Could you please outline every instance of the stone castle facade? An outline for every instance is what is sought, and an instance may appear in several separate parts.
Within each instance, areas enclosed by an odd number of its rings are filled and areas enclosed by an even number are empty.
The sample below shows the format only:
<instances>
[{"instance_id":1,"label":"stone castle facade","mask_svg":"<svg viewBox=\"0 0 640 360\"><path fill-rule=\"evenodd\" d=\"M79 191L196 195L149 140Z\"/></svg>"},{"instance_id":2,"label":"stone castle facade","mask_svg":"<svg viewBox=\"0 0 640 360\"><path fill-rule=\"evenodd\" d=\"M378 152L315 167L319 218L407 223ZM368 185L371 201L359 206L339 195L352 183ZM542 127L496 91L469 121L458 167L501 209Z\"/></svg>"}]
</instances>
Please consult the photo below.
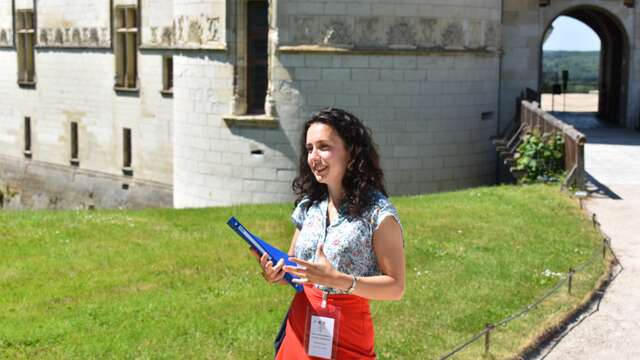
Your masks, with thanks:
<instances>
[{"instance_id":1,"label":"stone castle facade","mask_svg":"<svg viewBox=\"0 0 640 360\"><path fill-rule=\"evenodd\" d=\"M194 207L292 200L291 183L296 173L301 126L311 113L328 106L342 107L356 114L371 128L381 152L388 188L392 194L417 194L493 183L496 157L491 140L513 120L516 97L524 87L538 88L541 40L550 23L560 14L585 7L610 20L626 38L620 48L624 69L618 108L621 125L635 127L638 117L638 60L634 30L640 23L634 1L600 0L503 1L499 0L269 0L0 0L0 202L7 208L131 207L154 206Z\"/></svg>"}]
</instances>

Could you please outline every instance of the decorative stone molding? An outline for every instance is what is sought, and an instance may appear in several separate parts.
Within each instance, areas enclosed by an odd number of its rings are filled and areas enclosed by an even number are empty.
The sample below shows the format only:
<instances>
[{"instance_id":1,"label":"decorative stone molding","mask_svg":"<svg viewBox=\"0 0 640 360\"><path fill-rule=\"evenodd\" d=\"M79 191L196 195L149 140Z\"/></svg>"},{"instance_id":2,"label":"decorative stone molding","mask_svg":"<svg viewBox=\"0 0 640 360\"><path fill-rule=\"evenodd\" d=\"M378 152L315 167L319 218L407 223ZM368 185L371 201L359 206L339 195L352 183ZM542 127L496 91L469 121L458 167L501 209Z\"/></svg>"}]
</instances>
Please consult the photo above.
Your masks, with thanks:
<instances>
[{"instance_id":1,"label":"decorative stone molding","mask_svg":"<svg viewBox=\"0 0 640 360\"><path fill-rule=\"evenodd\" d=\"M283 53L296 53L300 54L307 53L322 53L337 54L360 55L417 55L440 56L451 56L469 54L476 56L482 56L493 57L499 54L499 50L479 49L454 49L432 48L350 48L319 45L300 45L288 46L286 45L277 47L278 52Z\"/></svg>"},{"instance_id":2,"label":"decorative stone molding","mask_svg":"<svg viewBox=\"0 0 640 360\"><path fill-rule=\"evenodd\" d=\"M442 46L446 48L461 49L465 47L465 36L463 28L461 22L457 21L451 21L445 28L441 35L442 43L441 41Z\"/></svg>"},{"instance_id":3,"label":"decorative stone molding","mask_svg":"<svg viewBox=\"0 0 640 360\"><path fill-rule=\"evenodd\" d=\"M287 39L281 46L287 47L296 46L326 46L339 48L362 49L401 49L482 50L496 51L500 47L498 34L500 25L498 21L466 19L450 19L423 17L401 17L369 16L355 17L338 16L332 17L292 16L289 22L291 26Z\"/></svg>"},{"instance_id":4,"label":"decorative stone molding","mask_svg":"<svg viewBox=\"0 0 640 360\"><path fill-rule=\"evenodd\" d=\"M169 47L175 44L175 32L173 26L165 26L163 27L153 26L148 29L149 39L143 39L144 42L150 46L156 46ZM146 36L147 31L144 31Z\"/></svg>"},{"instance_id":5,"label":"decorative stone molding","mask_svg":"<svg viewBox=\"0 0 640 360\"><path fill-rule=\"evenodd\" d=\"M225 43L221 38L221 21L219 17L209 17L202 14L198 16L180 16L176 18L171 26L151 26L142 28L142 42L141 49L154 49L207 50L226 51L227 47Z\"/></svg>"},{"instance_id":6,"label":"decorative stone molding","mask_svg":"<svg viewBox=\"0 0 640 360\"><path fill-rule=\"evenodd\" d=\"M109 28L105 27L69 27L65 28L42 28L38 29L38 47L72 47L107 48L111 46L110 41Z\"/></svg>"},{"instance_id":7,"label":"decorative stone molding","mask_svg":"<svg viewBox=\"0 0 640 360\"><path fill-rule=\"evenodd\" d=\"M398 49L411 48L417 48L417 39L415 31L416 27L416 23L413 19L405 18L400 18L387 30L387 46Z\"/></svg>"},{"instance_id":8,"label":"decorative stone molding","mask_svg":"<svg viewBox=\"0 0 640 360\"><path fill-rule=\"evenodd\" d=\"M347 46L353 42L352 35L353 31L351 25L343 21L334 21L328 25L325 32L323 41L325 44L340 45Z\"/></svg>"},{"instance_id":9,"label":"decorative stone molding","mask_svg":"<svg viewBox=\"0 0 640 360\"><path fill-rule=\"evenodd\" d=\"M219 48L221 44L220 33L221 22L219 17L212 17L203 15L195 16L189 16L183 15L174 19L173 30L173 38L170 34L166 35L166 29L163 29L163 37L156 37L156 42L168 37L175 40L174 44L176 47L195 48Z\"/></svg>"},{"instance_id":10,"label":"decorative stone molding","mask_svg":"<svg viewBox=\"0 0 640 360\"><path fill-rule=\"evenodd\" d=\"M232 127L255 128L260 128L271 129L279 127L279 122L277 118L270 115L267 114L263 115L232 115L224 116L223 119L227 125L227 126Z\"/></svg>"}]
</instances>

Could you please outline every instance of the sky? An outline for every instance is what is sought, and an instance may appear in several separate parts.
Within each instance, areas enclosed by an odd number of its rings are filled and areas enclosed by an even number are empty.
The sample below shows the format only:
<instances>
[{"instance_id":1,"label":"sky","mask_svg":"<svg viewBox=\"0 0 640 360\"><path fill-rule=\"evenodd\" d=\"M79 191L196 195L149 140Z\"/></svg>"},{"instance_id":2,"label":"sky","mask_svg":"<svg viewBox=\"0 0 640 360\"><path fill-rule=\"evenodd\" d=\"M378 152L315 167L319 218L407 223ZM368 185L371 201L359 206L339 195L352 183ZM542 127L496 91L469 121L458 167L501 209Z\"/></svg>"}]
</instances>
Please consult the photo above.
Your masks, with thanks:
<instances>
[{"instance_id":1,"label":"sky","mask_svg":"<svg viewBox=\"0 0 640 360\"><path fill-rule=\"evenodd\" d=\"M552 24L554 29L548 39L543 45L543 50L563 50L586 51L600 50L600 40L596 33L589 27L583 23L573 18L565 16L560 16Z\"/></svg>"}]
</instances>

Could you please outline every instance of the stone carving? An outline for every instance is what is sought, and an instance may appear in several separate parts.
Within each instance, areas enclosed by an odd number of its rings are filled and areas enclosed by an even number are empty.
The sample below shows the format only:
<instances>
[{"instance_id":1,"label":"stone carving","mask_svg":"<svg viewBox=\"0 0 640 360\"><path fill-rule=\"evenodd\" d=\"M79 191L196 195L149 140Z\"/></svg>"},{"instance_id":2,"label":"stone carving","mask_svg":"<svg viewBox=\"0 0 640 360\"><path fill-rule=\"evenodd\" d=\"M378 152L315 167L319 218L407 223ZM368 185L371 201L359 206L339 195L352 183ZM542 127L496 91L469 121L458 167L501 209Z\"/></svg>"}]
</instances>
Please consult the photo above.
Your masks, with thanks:
<instances>
[{"instance_id":1,"label":"stone carving","mask_svg":"<svg viewBox=\"0 0 640 360\"><path fill-rule=\"evenodd\" d=\"M438 20L434 18L420 18L419 23L422 39L421 37L420 45L426 47L431 47L439 45Z\"/></svg>"},{"instance_id":2,"label":"stone carving","mask_svg":"<svg viewBox=\"0 0 640 360\"><path fill-rule=\"evenodd\" d=\"M157 32L158 28L154 26L150 28L151 33L150 35L151 37L150 42L153 43L158 43Z\"/></svg>"},{"instance_id":3,"label":"stone carving","mask_svg":"<svg viewBox=\"0 0 640 360\"><path fill-rule=\"evenodd\" d=\"M480 48L483 44L483 37L484 35L482 27L482 22L478 20L469 20L467 24L468 26L468 32L467 30L468 37L467 46L470 48Z\"/></svg>"},{"instance_id":4,"label":"stone carving","mask_svg":"<svg viewBox=\"0 0 640 360\"><path fill-rule=\"evenodd\" d=\"M54 42L57 44L63 44L64 42L62 29L55 29L55 38ZM48 29L43 29L43 31L46 31ZM44 42L43 44L45 44Z\"/></svg>"},{"instance_id":5,"label":"stone carving","mask_svg":"<svg viewBox=\"0 0 640 360\"><path fill-rule=\"evenodd\" d=\"M416 48L416 36L415 32L408 19L400 19L398 22L391 26L387 32L387 42L390 47L395 48L401 47L403 48L412 47Z\"/></svg>"},{"instance_id":6,"label":"stone carving","mask_svg":"<svg viewBox=\"0 0 640 360\"><path fill-rule=\"evenodd\" d=\"M452 48L459 49L464 47L464 31L461 23L453 21L447 25L442 34L442 45L446 48Z\"/></svg>"},{"instance_id":7,"label":"stone carving","mask_svg":"<svg viewBox=\"0 0 640 360\"><path fill-rule=\"evenodd\" d=\"M144 40L148 45L155 46L160 46L167 47L171 46L175 44L174 30L174 26L157 27L159 26L152 26L147 30L149 34L149 38Z\"/></svg>"},{"instance_id":8,"label":"stone carving","mask_svg":"<svg viewBox=\"0 0 640 360\"><path fill-rule=\"evenodd\" d=\"M323 45L346 46L357 49L403 49L468 50L496 49L498 45L499 24L494 21L478 20L455 20L443 18L419 17L366 16L344 19L340 17L327 18L307 16L290 16L291 31L287 37L289 41L286 45Z\"/></svg>"},{"instance_id":9,"label":"stone carving","mask_svg":"<svg viewBox=\"0 0 640 360\"><path fill-rule=\"evenodd\" d=\"M493 23L488 23L485 28L484 41L486 46L492 48L497 48L499 44L499 39L498 34L497 25Z\"/></svg>"},{"instance_id":10,"label":"stone carving","mask_svg":"<svg viewBox=\"0 0 640 360\"><path fill-rule=\"evenodd\" d=\"M350 45L352 42L352 29L345 22L339 21L332 21L328 26L324 33L323 43L329 45Z\"/></svg>"},{"instance_id":11,"label":"stone carving","mask_svg":"<svg viewBox=\"0 0 640 360\"><path fill-rule=\"evenodd\" d=\"M39 42L45 44L43 43L48 43L48 33L45 29L41 29L40 33L40 37Z\"/></svg>"},{"instance_id":12,"label":"stone carving","mask_svg":"<svg viewBox=\"0 0 640 360\"><path fill-rule=\"evenodd\" d=\"M12 46L13 40L13 33L12 29L8 28L4 29L5 28L1 29L0 30L0 46Z\"/></svg>"},{"instance_id":13,"label":"stone carving","mask_svg":"<svg viewBox=\"0 0 640 360\"><path fill-rule=\"evenodd\" d=\"M355 32L357 33L358 45L364 47L372 48L381 46L384 42L385 36L384 30L380 25L380 18L374 17L361 17L356 19L356 28Z\"/></svg>"},{"instance_id":14,"label":"stone carving","mask_svg":"<svg viewBox=\"0 0 640 360\"><path fill-rule=\"evenodd\" d=\"M175 19L174 23L175 35L175 44L181 46L205 46L214 44L220 41L219 27L220 27L220 17L209 17L204 15L194 16L184 16L184 15ZM163 31L163 37L173 38L173 37L164 30Z\"/></svg>"},{"instance_id":15,"label":"stone carving","mask_svg":"<svg viewBox=\"0 0 640 360\"><path fill-rule=\"evenodd\" d=\"M78 44L81 42L80 29L74 28L72 32L72 39L71 41L76 44Z\"/></svg>"},{"instance_id":16,"label":"stone carving","mask_svg":"<svg viewBox=\"0 0 640 360\"><path fill-rule=\"evenodd\" d=\"M161 43L164 44L173 44L175 40L174 39L173 27L164 27L162 30L161 39Z\"/></svg>"},{"instance_id":17,"label":"stone carving","mask_svg":"<svg viewBox=\"0 0 640 360\"><path fill-rule=\"evenodd\" d=\"M317 33L314 28L316 18L312 17L296 17L293 21L294 27L293 25L294 32L293 41L297 43L315 43L313 34Z\"/></svg>"},{"instance_id":18,"label":"stone carving","mask_svg":"<svg viewBox=\"0 0 640 360\"><path fill-rule=\"evenodd\" d=\"M98 29L94 28L90 28L90 31L89 40L92 44L96 45L100 43L100 39L98 33Z\"/></svg>"},{"instance_id":19,"label":"stone carving","mask_svg":"<svg viewBox=\"0 0 640 360\"><path fill-rule=\"evenodd\" d=\"M93 27L80 27L75 28L41 28L39 31L39 45L42 46L65 47L106 47L110 46L110 40L108 36L108 28L106 27L101 28Z\"/></svg>"}]
</instances>

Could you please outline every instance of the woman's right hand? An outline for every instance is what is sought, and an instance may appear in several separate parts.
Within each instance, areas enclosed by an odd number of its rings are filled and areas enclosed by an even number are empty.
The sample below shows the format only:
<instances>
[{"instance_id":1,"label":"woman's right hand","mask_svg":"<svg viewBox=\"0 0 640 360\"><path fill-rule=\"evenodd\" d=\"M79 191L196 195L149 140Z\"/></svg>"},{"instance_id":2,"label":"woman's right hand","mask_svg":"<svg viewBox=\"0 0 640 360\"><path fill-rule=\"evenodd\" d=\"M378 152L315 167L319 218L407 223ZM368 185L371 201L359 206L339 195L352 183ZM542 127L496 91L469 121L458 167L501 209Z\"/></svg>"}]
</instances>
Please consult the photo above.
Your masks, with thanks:
<instances>
[{"instance_id":1,"label":"woman's right hand","mask_svg":"<svg viewBox=\"0 0 640 360\"><path fill-rule=\"evenodd\" d=\"M265 253L261 257L255 249L251 248L251 252L253 256L257 259L262 269L262 275L265 280L270 283L276 283L281 281L287 273L283 271L284 261L282 258L274 267L273 262L268 259L268 255Z\"/></svg>"}]
</instances>

